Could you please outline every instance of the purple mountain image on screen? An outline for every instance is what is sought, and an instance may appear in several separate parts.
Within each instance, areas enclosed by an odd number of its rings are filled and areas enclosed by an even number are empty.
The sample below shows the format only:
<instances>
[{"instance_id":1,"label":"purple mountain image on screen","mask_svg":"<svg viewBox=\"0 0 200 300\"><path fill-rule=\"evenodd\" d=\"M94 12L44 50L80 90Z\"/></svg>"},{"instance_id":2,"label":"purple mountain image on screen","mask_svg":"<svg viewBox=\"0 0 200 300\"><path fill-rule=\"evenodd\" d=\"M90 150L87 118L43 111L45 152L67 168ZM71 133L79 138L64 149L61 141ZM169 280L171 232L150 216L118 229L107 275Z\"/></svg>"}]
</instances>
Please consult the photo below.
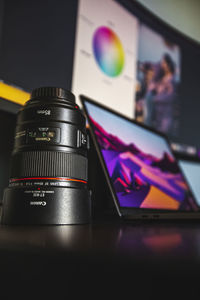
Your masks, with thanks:
<instances>
[{"instance_id":1,"label":"purple mountain image on screen","mask_svg":"<svg viewBox=\"0 0 200 300\"><path fill-rule=\"evenodd\" d=\"M163 158L159 159L152 155L142 152L137 146L132 143L127 145L121 140L117 137L113 135L106 132L95 120L90 117L90 120L94 129L95 135L97 136L98 142L101 148L102 149L109 150L113 150L120 153L125 152L132 152L130 153L135 154L147 163L153 166L157 166L158 167L164 171L169 171L175 173L179 172L179 169L177 164L176 161L165 152L164 151Z\"/></svg>"},{"instance_id":2,"label":"purple mountain image on screen","mask_svg":"<svg viewBox=\"0 0 200 300\"><path fill-rule=\"evenodd\" d=\"M116 193L118 197L121 206L145 207L147 200L144 202L147 198L149 199L152 193L157 194L163 193L167 198L168 202L172 201L173 204L169 204L167 208L172 209L170 205L179 207L186 197L186 192L188 188L183 180L176 162L167 152L163 152L162 158L160 159L148 153L146 153L141 150L133 143L127 144L117 137L109 133L93 119L90 117L91 122L96 136L110 176Z\"/></svg>"}]
</instances>

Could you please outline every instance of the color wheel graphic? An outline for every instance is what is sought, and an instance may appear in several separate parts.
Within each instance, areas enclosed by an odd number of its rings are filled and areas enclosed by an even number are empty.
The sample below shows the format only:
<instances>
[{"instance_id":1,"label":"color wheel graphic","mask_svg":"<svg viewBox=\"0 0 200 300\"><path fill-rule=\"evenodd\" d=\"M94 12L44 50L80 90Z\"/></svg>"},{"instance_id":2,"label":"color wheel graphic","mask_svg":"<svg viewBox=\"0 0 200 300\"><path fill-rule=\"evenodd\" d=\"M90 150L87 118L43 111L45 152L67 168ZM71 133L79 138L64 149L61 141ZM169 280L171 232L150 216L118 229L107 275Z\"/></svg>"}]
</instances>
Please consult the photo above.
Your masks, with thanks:
<instances>
[{"instance_id":1,"label":"color wheel graphic","mask_svg":"<svg viewBox=\"0 0 200 300\"><path fill-rule=\"evenodd\" d=\"M122 71L124 66L125 56L122 44L119 38L114 31L113 32L110 28L103 26L98 28L97 29L94 34L92 43L94 55L97 63L101 70L107 75L111 77L115 77L119 75Z\"/></svg>"}]
</instances>

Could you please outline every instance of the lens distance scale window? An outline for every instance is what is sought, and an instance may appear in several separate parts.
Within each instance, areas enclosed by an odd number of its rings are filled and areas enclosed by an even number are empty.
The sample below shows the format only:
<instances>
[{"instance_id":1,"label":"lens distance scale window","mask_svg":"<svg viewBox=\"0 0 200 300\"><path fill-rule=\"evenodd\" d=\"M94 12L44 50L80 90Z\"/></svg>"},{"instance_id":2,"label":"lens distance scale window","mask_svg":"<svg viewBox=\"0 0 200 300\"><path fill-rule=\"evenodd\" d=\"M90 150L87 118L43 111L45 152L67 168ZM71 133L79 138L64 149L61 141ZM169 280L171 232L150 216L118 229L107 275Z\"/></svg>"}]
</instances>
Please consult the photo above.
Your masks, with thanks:
<instances>
[{"instance_id":1,"label":"lens distance scale window","mask_svg":"<svg viewBox=\"0 0 200 300\"><path fill-rule=\"evenodd\" d=\"M26 143L29 144L41 142L47 142L56 143L60 143L60 128L44 127L38 127L34 128L31 128L27 130L26 139Z\"/></svg>"}]
</instances>

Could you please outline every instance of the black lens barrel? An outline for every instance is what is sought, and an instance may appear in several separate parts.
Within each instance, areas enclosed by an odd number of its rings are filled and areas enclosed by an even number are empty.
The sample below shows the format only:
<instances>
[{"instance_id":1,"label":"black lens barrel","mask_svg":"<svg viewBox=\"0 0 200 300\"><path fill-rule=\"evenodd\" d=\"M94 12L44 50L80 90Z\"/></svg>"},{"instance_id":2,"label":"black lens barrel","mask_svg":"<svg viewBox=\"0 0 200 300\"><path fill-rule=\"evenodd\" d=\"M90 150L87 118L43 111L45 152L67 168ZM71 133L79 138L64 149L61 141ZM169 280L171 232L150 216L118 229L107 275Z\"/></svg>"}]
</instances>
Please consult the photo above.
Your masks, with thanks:
<instances>
[{"instance_id":1,"label":"black lens barrel","mask_svg":"<svg viewBox=\"0 0 200 300\"><path fill-rule=\"evenodd\" d=\"M88 172L88 166L87 151L89 146L85 123L85 118L81 111L75 102L75 96L70 92L61 88L51 87L42 87L32 91L30 100L25 105L18 114L14 147L11 162L10 183L4 194L2 219L4 224L22 224L26 223L37 224L66 224L87 223L90 218L90 193L87 188ZM58 204L52 204L53 201ZM36 217L38 210L38 217Z\"/></svg>"}]
</instances>

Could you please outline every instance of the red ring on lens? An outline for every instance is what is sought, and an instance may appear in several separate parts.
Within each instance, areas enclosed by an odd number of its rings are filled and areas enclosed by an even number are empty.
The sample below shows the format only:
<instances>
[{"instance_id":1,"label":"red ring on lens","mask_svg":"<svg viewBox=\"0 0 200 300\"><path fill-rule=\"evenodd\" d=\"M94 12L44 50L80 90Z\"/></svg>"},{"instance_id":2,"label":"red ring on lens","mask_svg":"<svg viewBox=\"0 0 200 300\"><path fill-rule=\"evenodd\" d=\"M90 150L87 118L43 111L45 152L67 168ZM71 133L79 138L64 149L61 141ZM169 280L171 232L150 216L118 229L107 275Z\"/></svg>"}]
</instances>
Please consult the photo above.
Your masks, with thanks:
<instances>
[{"instance_id":1,"label":"red ring on lens","mask_svg":"<svg viewBox=\"0 0 200 300\"><path fill-rule=\"evenodd\" d=\"M27 178L16 178L10 179L10 182L22 181L31 180L53 180L66 181L70 181L79 182L87 184L87 181L78 179L67 178L61 177L29 177Z\"/></svg>"}]
</instances>

